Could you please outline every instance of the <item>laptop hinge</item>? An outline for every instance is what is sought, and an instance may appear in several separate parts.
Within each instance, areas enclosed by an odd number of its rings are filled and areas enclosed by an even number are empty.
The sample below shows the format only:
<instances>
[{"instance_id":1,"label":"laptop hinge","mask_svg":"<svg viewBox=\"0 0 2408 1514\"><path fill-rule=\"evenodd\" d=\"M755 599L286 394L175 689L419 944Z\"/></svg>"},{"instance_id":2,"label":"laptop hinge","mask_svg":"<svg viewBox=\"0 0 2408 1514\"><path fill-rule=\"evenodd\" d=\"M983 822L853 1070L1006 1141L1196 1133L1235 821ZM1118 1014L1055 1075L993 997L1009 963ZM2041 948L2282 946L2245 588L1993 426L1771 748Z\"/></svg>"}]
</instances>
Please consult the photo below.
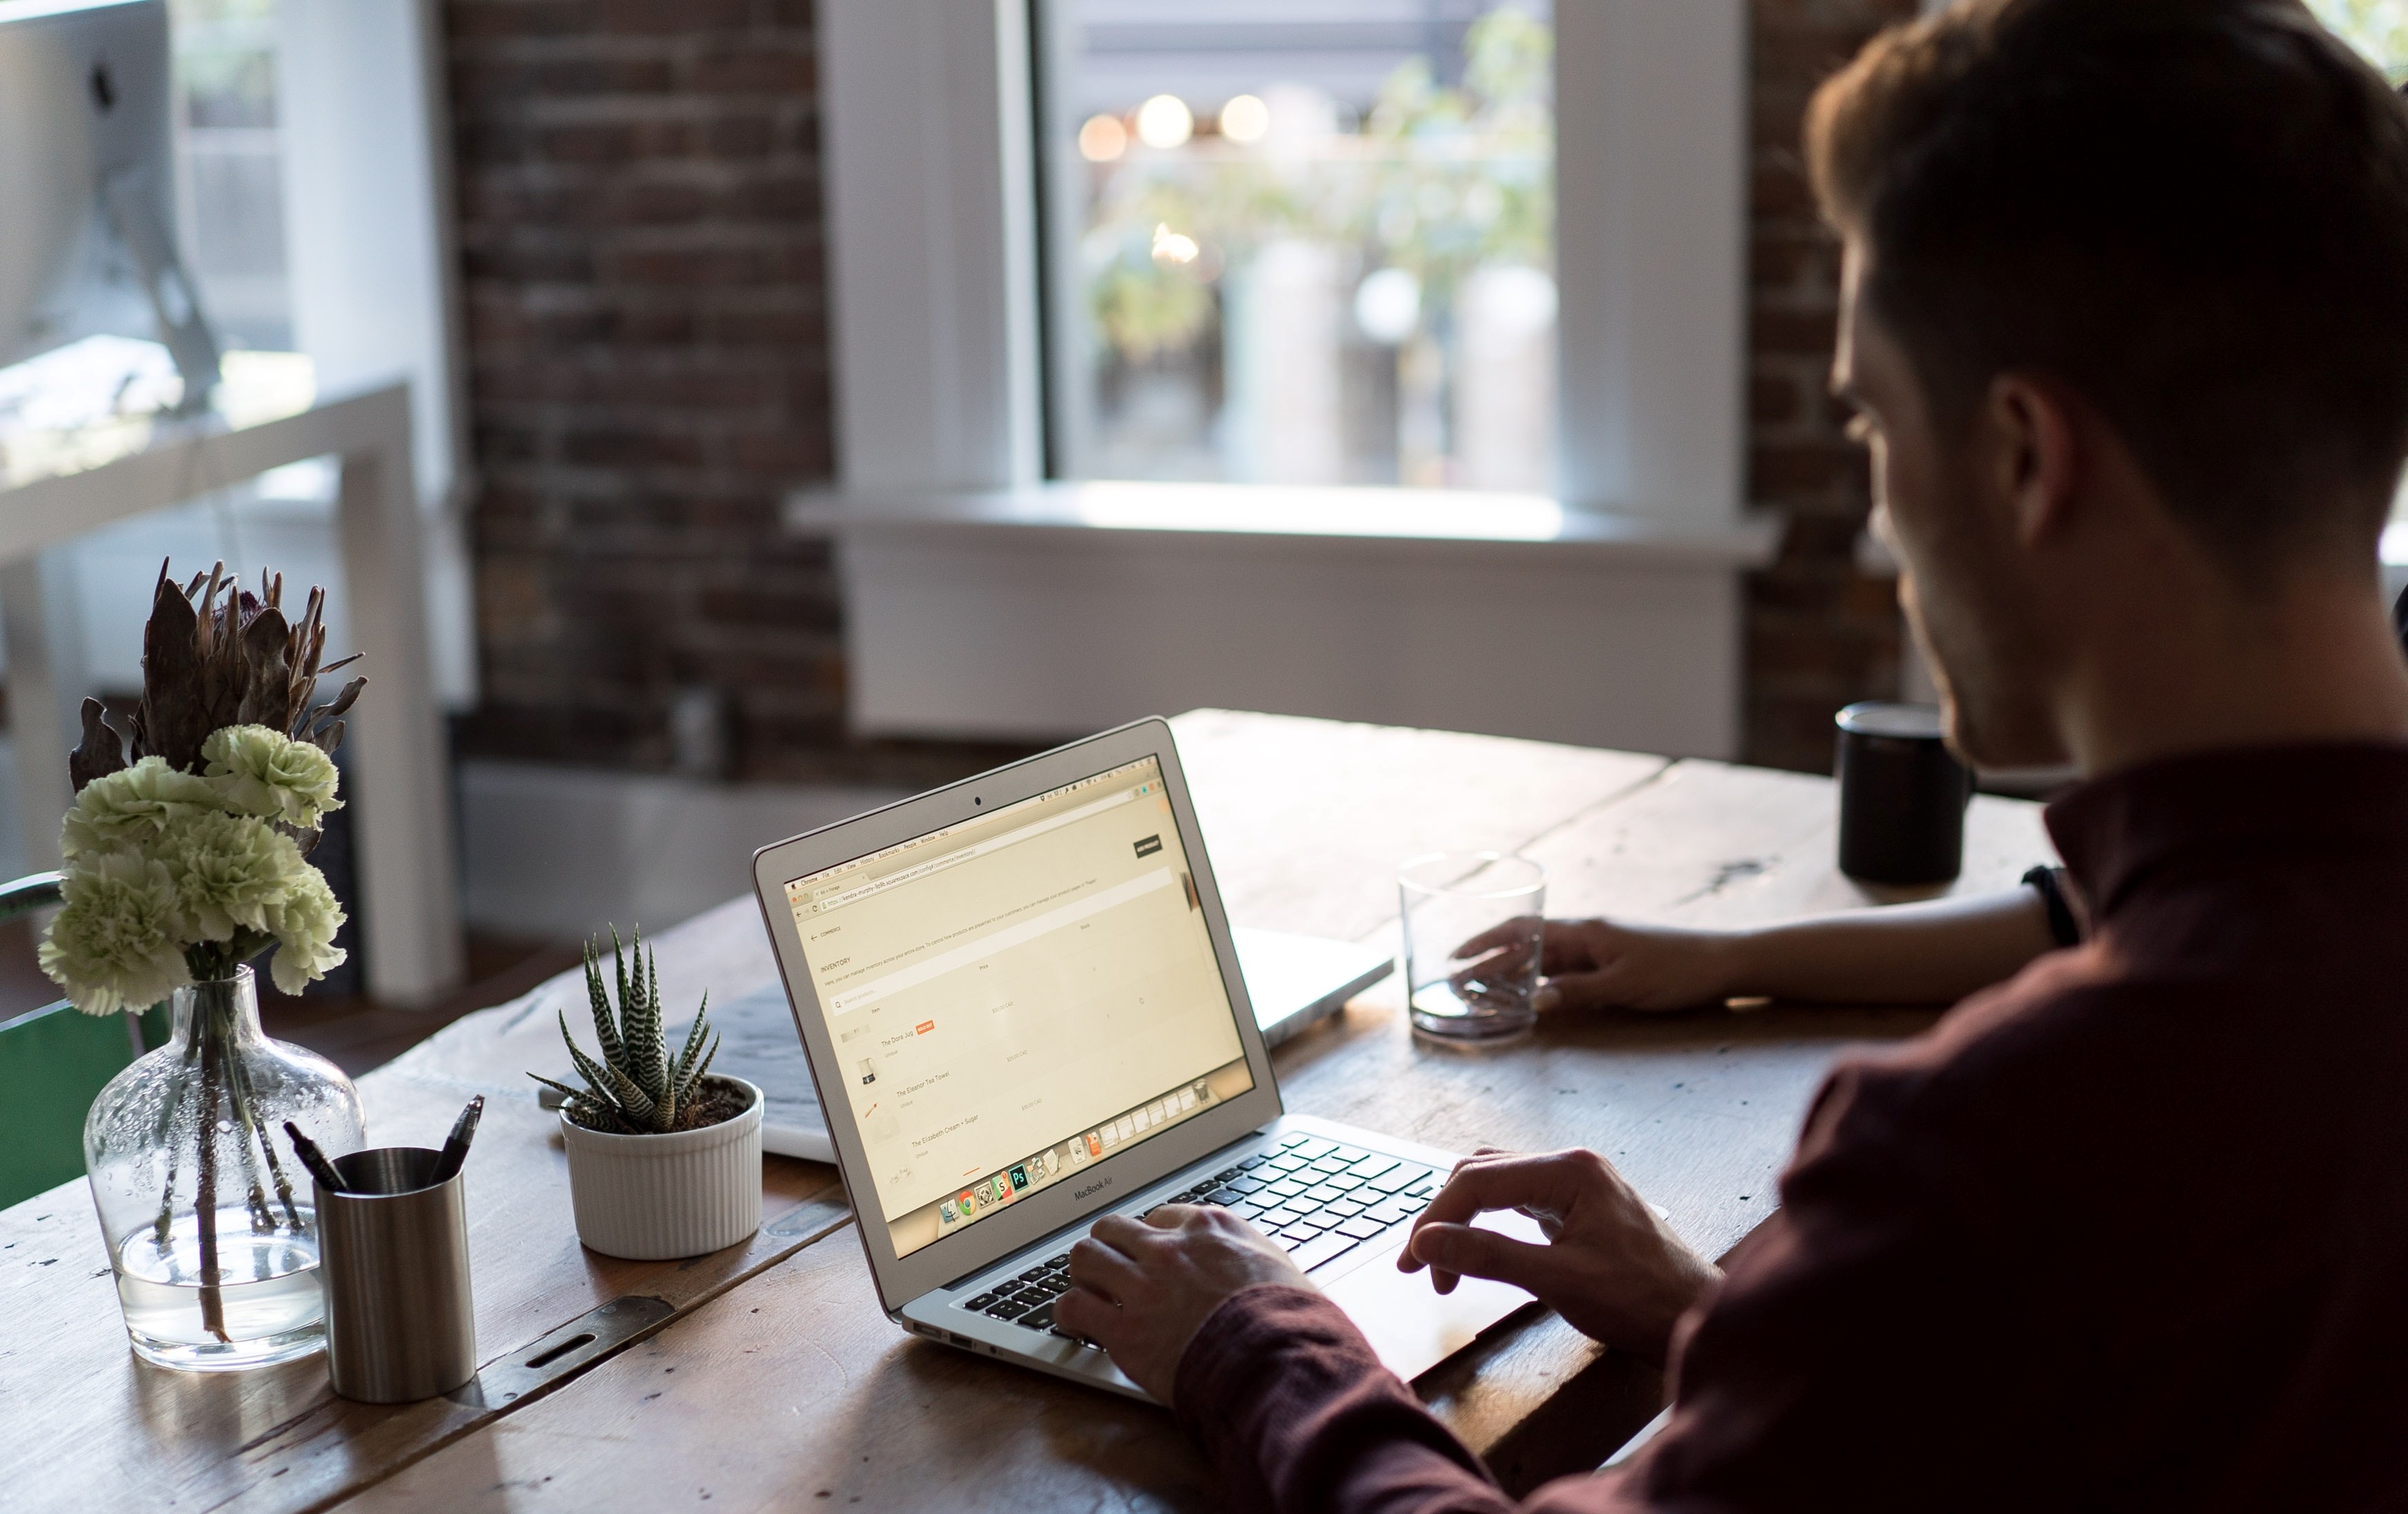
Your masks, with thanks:
<instances>
[{"instance_id":1,"label":"laptop hinge","mask_svg":"<svg viewBox=\"0 0 2408 1514\"><path fill-rule=\"evenodd\" d=\"M1003 1259L999 1257L975 1266L955 1278L942 1284L935 1291L943 1292L951 1292L961 1288L968 1279L999 1264ZM1278 1121L1276 1117L1273 1121L1254 1128L1253 1134L1258 1136L1268 1135L1272 1125ZM1211 1160L1209 1156L1198 1160L1194 1165L1201 1165L1205 1162ZM1166 1173L1165 1177L1171 1176Z\"/></svg>"}]
</instances>

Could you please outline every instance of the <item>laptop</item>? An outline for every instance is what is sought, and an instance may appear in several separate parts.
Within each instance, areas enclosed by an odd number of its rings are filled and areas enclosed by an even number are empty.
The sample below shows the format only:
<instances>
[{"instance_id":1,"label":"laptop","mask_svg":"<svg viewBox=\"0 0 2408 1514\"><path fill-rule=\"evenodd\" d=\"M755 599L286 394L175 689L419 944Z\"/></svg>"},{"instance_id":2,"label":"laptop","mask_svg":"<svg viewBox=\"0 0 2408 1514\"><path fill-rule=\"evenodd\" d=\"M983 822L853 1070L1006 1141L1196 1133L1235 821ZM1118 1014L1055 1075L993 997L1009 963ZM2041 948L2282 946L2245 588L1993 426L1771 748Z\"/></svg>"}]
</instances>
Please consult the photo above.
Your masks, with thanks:
<instances>
[{"instance_id":1,"label":"laptop","mask_svg":"<svg viewBox=\"0 0 2408 1514\"><path fill-rule=\"evenodd\" d=\"M1446 1296L1393 1264L1412 1223L1457 1159L1445 1150L1284 1110L1167 722L1150 719L764 849L754 856L755 887L882 1309L909 1333L1133 1397L1146 1396L1097 1349L1064 1334L1052 1320L1072 1246L1102 1214L1141 1215L1165 1202L1219 1204L1263 1228L1364 1332L1387 1366L1411 1379L1531 1300L1519 1289L1470 1278ZM1482 1222L1538 1241L1535 1224L1510 1214Z\"/></svg>"}]
</instances>

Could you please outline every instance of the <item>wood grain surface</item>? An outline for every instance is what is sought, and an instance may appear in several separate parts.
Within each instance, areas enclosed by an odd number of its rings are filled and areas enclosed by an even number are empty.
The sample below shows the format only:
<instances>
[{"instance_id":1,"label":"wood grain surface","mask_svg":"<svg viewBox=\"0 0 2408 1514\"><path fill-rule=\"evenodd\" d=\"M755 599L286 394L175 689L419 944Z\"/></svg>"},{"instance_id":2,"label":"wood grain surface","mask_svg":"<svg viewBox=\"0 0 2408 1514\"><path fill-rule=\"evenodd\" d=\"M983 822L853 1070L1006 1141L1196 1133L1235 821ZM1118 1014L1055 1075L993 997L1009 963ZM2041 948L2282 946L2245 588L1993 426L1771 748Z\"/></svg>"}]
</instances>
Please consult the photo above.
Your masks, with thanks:
<instances>
[{"instance_id":1,"label":"wood grain surface","mask_svg":"<svg viewBox=\"0 0 2408 1514\"><path fill-rule=\"evenodd\" d=\"M80 1180L0 1212L0 1509L127 1507L294 1510L321 1507L471 1430L498 1412L466 1394L395 1407L354 1404L333 1395L322 1356L239 1376L185 1374L147 1365L131 1356L89 1193ZM646 1294L688 1310L822 1235L846 1214L833 1168L774 1157L765 1161L765 1230L745 1244L690 1262L630 1263L598 1256L577 1243L556 1117L539 1108L522 1069L557 1061L553 1003L582 1004L582 983L573 977L549 983L525 999L461 1020L396 1062L360 1079L371 1145L438 1145L468 1096L482 1092L489 1101L466 1175L480 1359L489 1364L605 1302ZM718 909L661 939L663 994L677 1005L724 964L730 984L774 970L749 900L742 910ZM815 1201L828 1212L799 1234L771 1235L779 1220Z\"/></svg>"},{"instance_id":2,"label":"wood grain surface","mask_svg":"<svg viewBox=\"0 0 2408 1514\"><path fill-rule=\"evenodd\" d=\"M548 1395L498 1415L444 1404L372 1411L329 1400L315 1364L239 1379L190 1379L131 1363L80 1184L0 1214L0 1422L50 1427L0 1443L0 1504L79 1508L142 1496L160 1506L308 1508L351 1493L348 1507L431 1508L1219 1507L1218 1485L1165 1413L908 1337L882 1317L850 1224L810 1245L770 1236L705 1262L648 1269L593 1257L575 1246L557 1138L514 1079L556 1042L552 1007L582 993L564 979L470 1018L364 1081L375 1140L432 1139L469 1091L494 1094L470 1188L480 1336L493 1355L624 1293L674 1296L681 1317ZM1549 910L1727 924L1884 901L1835 873L1832 786L1816 778L1490 738L1202 710L1174 721L1211 856L1235 921L1368 941L1394 939L1396 864L1423 850L1522 850L1549 867ZM1434 1046L1406 1033L1393 979L1274 1054L1287 1107L1452 1148L1592 1146L1612 1155L1695 1245L1720 1255L1763 1220L1811 1091L1837 1054L1922 1030L1932 1011L1798 1007L1551 1021L1521 1044L1472 1051ZM1534 1307L1415 1386L1515 1490L1595 1464L1657 1407L1659 1381ZM705 914L659 941L663 988L672 1005L746 992L775 976L756 908L748 897ZM2033 806L1984 798L1971 807L1962 890L2004 887L2051 853ZM836 1193L829 1169L771 1160L769 1211Z\"/></svg>"}]
</instances>

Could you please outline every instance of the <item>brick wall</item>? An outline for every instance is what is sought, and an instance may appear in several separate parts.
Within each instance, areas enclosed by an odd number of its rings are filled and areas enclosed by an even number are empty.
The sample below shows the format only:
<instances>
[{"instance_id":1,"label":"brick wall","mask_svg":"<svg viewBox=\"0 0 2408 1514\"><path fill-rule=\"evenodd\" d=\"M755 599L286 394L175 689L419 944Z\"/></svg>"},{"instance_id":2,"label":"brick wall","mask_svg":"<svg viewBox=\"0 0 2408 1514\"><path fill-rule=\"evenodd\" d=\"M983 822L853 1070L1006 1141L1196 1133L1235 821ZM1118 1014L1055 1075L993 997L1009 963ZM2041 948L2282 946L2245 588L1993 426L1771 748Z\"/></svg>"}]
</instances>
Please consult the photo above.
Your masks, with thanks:
<instances>
[{"instance_id":1,"label":"brick wall","mask_svg":"<svg viewBox=\"0 0 2408 1514\"><path fill-rule=\"evenodd\" d=\"M1745 757L1755 763L1828 772L1832 759L1832 712L1852 700L1896 695L1901 631L1891 580L1862 578L1854 568L1854 546L1870 507L1869 482L1862 452L1842 434L1846 417L1827 394L1838 297L1838 245L1817 221L1799 148L1803 109L1815 86L1882 26L1914 14L1914 0L1753 0L1749 416L1749 493L1753 503L1784 509L1791 522L1782 558L1750 581L1747 597Z\"/></svg>"},{"instance_id":2,"label":"brick wall","mask_svg":"<svg viewBox=\"0 0 2408 1514\"><path fill-rule=\"evenodd\" d=\"M669 764L669 706L682 688L724 692L738 776L903 783L939 781L1008 754L1010 748L847 741L842 729L844 663L834 579L824 545L784 537L775 521L782 489L832 472L812 31L809 0L446 0L475 456L486 487L475 521L484 704L460 726L463 751L649 769ZM1814 82L1914 0L1754 0L1754 149L1751 260L1750 495L1794 519L1784 558L1749 587L1747 756L1778 765L1827 769L1832 709L1895 688L1899 632L1887 583L1857 578L1849 554L1867 506L1863 466L1824 393L1836 300L1835 250L1814 221L1796 153L1799 116Z\"/></svg>"},{"instance_id":3,"label":"brick wall","mask_svg":"<svg viewBox=\"0 0 2408 1514\"><path fill-rule=\"evenodd\" d=\"M775 520L782 489L832 472L813 37L809 0L450 0L446 6L475 458L484 485L475 527L484 702L459 730L464 752L654 769L670 763L669 707L681 689L722 692L738 775L836 779L944 778L979 764L982 751L853 747L842 736L844 666L834 578L824 544L789 539Z\"/></svg>"}]
</instances>

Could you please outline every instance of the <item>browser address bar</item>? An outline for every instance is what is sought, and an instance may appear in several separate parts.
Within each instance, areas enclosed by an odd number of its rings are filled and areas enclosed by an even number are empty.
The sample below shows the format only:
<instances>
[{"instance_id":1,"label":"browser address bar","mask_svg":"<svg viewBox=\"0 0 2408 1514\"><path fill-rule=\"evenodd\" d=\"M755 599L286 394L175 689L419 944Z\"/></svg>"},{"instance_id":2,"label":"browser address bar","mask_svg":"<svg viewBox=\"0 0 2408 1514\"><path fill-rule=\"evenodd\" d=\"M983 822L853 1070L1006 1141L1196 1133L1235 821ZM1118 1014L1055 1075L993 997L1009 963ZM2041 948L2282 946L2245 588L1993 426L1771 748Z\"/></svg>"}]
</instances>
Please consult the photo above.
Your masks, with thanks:
<instances>
[{"instance_id":1,"label":"browser address bar","mask_svg":"<svg viewBox=\"0 0 2408 1514\"><path fill-rule=\"evenodd\" d=\"M951 852L947 852L918 864L859 885L812 904L811 913L824 914L983 855L987 855L1078 821L1130 802L1137 796L1135 789L1125 789L1113 794Z\"/></svg>"}]
</instances>

